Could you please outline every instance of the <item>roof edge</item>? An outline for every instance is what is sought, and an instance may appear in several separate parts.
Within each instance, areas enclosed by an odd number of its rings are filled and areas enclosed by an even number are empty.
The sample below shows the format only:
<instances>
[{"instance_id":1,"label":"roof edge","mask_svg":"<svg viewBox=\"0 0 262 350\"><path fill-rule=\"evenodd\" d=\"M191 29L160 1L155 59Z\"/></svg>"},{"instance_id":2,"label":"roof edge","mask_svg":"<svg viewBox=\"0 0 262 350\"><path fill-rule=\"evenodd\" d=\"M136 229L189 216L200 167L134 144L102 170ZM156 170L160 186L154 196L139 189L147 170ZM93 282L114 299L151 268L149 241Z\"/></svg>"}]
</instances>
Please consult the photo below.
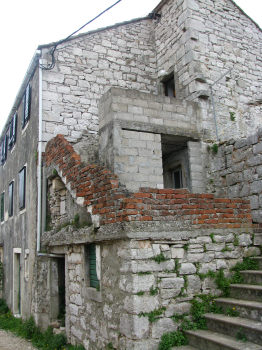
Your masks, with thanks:
<instances>
[{"instance_id":1,"label":"roof edge","mask_svg":"<svg viewBox=\"0 0 262 350\"><path fill-rule=\"evenodd\" d=\"M255 20L250 17L238 4L236 4L234 0L229 0L230 2L234 4L234 6L236 6L241 12L243 14L251 20L260 31L262 31L262 29ZM162 0L153 10L152 12L157 12L170 0Z\"/></svg>"},{"instance_id":2,"label":"roof edge","mask_svg":"<svg viewBox=\"0 0 262 350\"><path fill-rule=\"evenodd\" d=\"M80 38L84 36L93 34L108 30L122 26L130 24L139 22L141 21L150 19L150 17L148 14L147 16L139 18L137 18L127 21L116 23L112 25L92 30L88 32L81 33L77 35L73 36L66 40L65 41L61 40L53 42L46 44L40 45L38 46L38 50L51 47L57 44L66 42Z\"/></svg>"}]
</instances>

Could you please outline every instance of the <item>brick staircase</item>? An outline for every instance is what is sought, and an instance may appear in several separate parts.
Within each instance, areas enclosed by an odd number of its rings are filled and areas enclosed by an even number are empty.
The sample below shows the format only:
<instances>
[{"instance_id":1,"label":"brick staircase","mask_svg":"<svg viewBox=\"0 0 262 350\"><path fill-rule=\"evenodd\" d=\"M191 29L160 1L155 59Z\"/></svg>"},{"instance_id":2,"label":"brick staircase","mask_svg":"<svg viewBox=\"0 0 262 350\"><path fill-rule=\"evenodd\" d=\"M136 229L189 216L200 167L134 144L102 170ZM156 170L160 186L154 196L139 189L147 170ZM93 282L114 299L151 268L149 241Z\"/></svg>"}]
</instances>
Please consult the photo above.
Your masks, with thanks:
<instances>
[{"instance_id":1,"label":"brick staircase","mask_svg":"<svg viewBox=\"0 0 262 350\"><path fill-rule=\"evenodd\" d=\"M216 314L210 313L205 315L207 322L207 330L191 330L185 332L189 341L189 346L176 347L172 349L181 350L256 350L262 350L262 257L255 257L261 270L255 271L242 271L241 273L244 279L244 284L232 284L230 287L230 297L216 299L217 304L225 310L234 308L239 313L239 317L232 317L222 314Z\"/></svg>"}]
</instances>

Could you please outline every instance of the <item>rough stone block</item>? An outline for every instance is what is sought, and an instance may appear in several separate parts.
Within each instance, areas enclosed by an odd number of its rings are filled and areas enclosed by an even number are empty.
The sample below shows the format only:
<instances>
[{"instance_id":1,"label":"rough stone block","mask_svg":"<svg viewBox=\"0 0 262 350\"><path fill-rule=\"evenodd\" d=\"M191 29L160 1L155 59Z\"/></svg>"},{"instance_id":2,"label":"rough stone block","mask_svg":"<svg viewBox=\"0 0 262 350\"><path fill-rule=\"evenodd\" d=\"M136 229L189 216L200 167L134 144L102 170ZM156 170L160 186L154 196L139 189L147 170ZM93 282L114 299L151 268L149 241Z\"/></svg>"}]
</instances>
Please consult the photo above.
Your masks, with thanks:
<instances>
[{"instance_id":1,"label":"rough stone block","mask_svg":"<svg viewBox=\"0 0 262 350\"><path fill-rule=\"evenodd\" d=\"M150 312L158 308L159 304L158 297L154 296L141 296L135 295L133 296L129 296L125 297L124 302L124 308L128 313L137 314L141 313L142 312Z\"/></svg>"},{"instance_id":2,"label":"rough stone block","mask_svg":"<svg viewBox=\"0 0 262 350\"><path fill-rule=\"evenodd\" d=\"M172 319L168 318L162 318L153 323L152 330L152 337L155 338L160 338L164 333L169 332L176 331L178 326L176 325Z\"/></svg>"},{"instance_id":3,"label":"rough stone block","mask_svg":"<svg viewBox=\"0 0 262 350\"><path fill-rule=\"evenodd\" d=\"M149 333L149 321L147 317L141 317L133 315L123 314L120 317L120 332L124 334L127 337L133 339L145 339L148 337Z\"/></svg>"},{"instance_id":4,"label":"rough stone block","mask_svg":"<svg viewBox=\"0 0 262 350\"><path fill-rule=\"evenodd\" d=\"M196 272L196 268L194 264L190 263L182 263L180 269L180 274L194 274Z\"/></svg>"},{"instance_id":5,"label":"rough stone block","mask_svg":"<svg viewBox=\"0 0 262 350\"><path fill-rule=\"evenodd\" d=\"M160 288L163 289L176 289L180 291L180 290L184 285L184 279L182 278L177 277L174 277L170 278L162 278L160 284Z\"/></svg>"},{"instance_id":6,"label":"rough stone block","mask_svg":"<svg viewBox=\"0 0 262 350\"><path fill-rule=\"evenodd\" d=\"M170 303L167 308L165 312L165 316L167 317L171 317L175 314L183 315L181 314L189 313L191 308L191 303L187 302L183 302L179 303Z\"/></svg>"},{"instance_id":7,"label":"rough stone block","mask_svg":"<svg viewBox=\"0 0 262 350\"><path fill-rule=\"evenodd\" d=\"M252 242L251 238L249 234L243 234L238 236L239 244L241 246L248 246L252 244Z\"/></svg>"},{"instance_id":8,"label":"rough stone block","mask_svg":"<svg viewBox=\"0 0 262 350\"><path fill-rule=\"evenodd\" d=\"M176 258L181 259L185 256L184 255L185 252L183 248L173 248L172 246L171 251L171 258L175 259Z\"/></svg>"},{"instance_id":9,"label":"rough stone block","mask_svg":"<svg viewBox=\"0 0 262 350\"><path fill-rule=\"evenodd\" d=\"M191 295L199 294L201 291L201 282L200 278L196 275L190 275L189 277L188 275L187 282L188 280L187 294L193 294Z\"/></svg>"}]
</instances>

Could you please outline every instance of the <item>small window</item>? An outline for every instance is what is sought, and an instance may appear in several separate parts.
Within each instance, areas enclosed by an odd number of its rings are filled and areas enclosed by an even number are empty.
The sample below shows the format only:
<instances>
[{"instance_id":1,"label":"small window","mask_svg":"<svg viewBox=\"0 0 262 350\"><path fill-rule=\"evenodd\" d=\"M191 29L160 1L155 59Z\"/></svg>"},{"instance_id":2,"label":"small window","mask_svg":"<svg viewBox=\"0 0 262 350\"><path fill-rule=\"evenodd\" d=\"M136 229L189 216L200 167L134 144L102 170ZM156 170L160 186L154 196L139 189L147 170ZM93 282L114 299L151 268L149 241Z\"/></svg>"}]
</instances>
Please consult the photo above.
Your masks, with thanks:
<instances>
[{"instance_id":1,"label":"small window","mask_svg":"<svg viewBox=\"0 0 262 350\"><path fill-rule=\"evenodd\" d=\"M98 261L100 257L99 250L100 247L95 244L91 244L87 246L87 252L86 250L87 256L87 263L89 278L89 286L93 288L99 289L100 287L100 281L99 283L100 275L99 277L100 269L100 264Z\"/></svg>"},{"instance_id":2,"label":"small window","mask_svg":"<svg viewBox=\"0 0 262 350\"><path fill-rule=\"evenodd\" d=\"M26 182L26 167L23 167L21 171L19 173L19 209L21 209L25 208L25 200Z\"/></svg>"},{"instance_id":3,"label":"small window","mask_svg":"<svg viewBox=\"0 0 262 350\"><path fill-rule=\"evenodd\" d=\"M8 142L8 135L6 132L4 139L2 140L1 147L1 164L4 164L7 158L7 154Z\"/></svg>"},{"instance_id":4,"label":"small window","mask_svg":"<svg viewBox=\"0 0 262 350\"><path fill-rule=\"evenodd\" d=\"M183 188L183 183L182 172L182 168L183 167L179 166L178 167L174 169L172 173L174 188L177 189L179 188Z\"/></svg>"},{"instance_id":5,"label":"small window","mask_svg":"<svg viewBox=\"0 0 262 350\"><path fill-rule=\"evenodd\" d=\"M5 192L1 193L0 206L1 206L0 210L1 222L5 221L4 220L5 202L4 204L4 193Z\"/></svg>"},{"instance_id":6,"label":"small window","mask_svg":"<svg viewBox=\"0 0 262 350\"><path fill-rule=\"evenodd\" d=\"M9 137L8 148L11 149L14 145L16 141L17 124L17 113L15 113L10 123L9 130Z\"/></svg>"},{"instance_id":7,"label":"small window","mask_svg":"<svg viewBox=\"0 0 262 350\"><path fill-rule=\"evenodd\" d=\"M12 181L9 185L8 194L9 200L9 204L8 211L9 217L12 217L13 215L13 200L14 186L14 182Z\"/></svg>"},{"instance_id":8,"label":"small window","mask_svg":"<svg viewBox=\"0 0 262 350\"><path fill-rule=\"evenodd\" d=\"M24 95L24 111L23 116L22 127L24 128L28 121L30 117L31 105L31 88L30 84L28 84Z\"/></svg>"},{"instance_id":9,"label":"small window","mask_svg":"<svg viewBox=\"0 0 262 350\"><path fill-rule=\"evenodd\" d=\"M164 89L165 96L172 97L176 97L175 84L174 77L173 73L172 75L168 77L169 78L163 81Z\"/></svg>"}]
</instances>

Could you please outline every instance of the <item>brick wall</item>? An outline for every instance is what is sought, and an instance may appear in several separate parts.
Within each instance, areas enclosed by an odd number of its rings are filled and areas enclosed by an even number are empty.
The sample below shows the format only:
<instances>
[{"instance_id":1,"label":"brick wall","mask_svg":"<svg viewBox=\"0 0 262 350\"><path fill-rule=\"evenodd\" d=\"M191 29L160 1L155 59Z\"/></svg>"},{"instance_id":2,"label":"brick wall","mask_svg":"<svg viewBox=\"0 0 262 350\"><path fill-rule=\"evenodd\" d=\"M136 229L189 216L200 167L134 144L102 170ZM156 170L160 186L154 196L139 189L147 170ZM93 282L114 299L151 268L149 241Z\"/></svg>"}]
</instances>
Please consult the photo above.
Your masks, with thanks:
<instances>
[{"instance_id":1,"label":"brick wall","mask_svg":"<svg viewBox=\"0 0 262 350\"><path fill-rule=\"evenodd\" d=\"M73 148L65 139L62 135L59 135L48 142L45 156L46 166L54 167L79 205L91 208L92 214L98 217L101 225L125 221L172 221L177 228L201 227L218 228L236 228L251 227L251 221L250 206L248 201L243 199L237 199L215 198L213 194L194 194L190 193L186 190L182 190L147 188L141 188L140 191L135 193L127 192L125 188L119 184L118 177L103 167L95 165L84 165L81 161L80 156L74 152Z\"/></svg>"}]
</instances>

